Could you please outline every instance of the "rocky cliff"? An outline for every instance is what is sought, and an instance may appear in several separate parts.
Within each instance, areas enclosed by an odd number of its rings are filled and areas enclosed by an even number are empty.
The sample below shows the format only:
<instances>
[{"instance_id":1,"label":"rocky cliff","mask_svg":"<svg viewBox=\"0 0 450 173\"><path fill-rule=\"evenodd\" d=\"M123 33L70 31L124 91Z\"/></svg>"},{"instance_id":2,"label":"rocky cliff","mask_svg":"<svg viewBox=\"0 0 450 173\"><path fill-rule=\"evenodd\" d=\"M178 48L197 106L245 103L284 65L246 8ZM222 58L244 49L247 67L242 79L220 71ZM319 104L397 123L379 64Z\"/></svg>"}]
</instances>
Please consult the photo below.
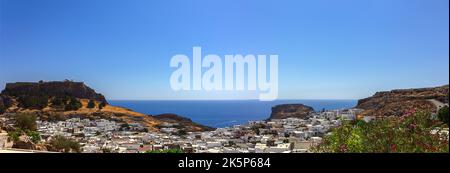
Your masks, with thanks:
<instances>
[{"instance_id":1,"label":"rocky cliff","mask_svg":"<svg viewBox=\"0 0 450 173\"><path fill-rule=\"evenodd\" d=\"M37 96L44 95L49 97L72 96L81 99L92 99L101 102L106 102L105 97L101 94L97 93L92 89L87 86L82 82L62 81L54 81L52 82L27 82L7 83L4 90L1 93L2 95L14 97L27 96Z\"/></svg>"},{"instance_id":2,"label":"rocky cliff","mask_svg":"<svg viewBox=\"0 0 450 173\"><path fill-rule=\"evenodd\" d=\"M365 110L362 115L377 116L401 116L404 112L412 109L429 111L430 112L435 112L440 105L444 104L448 104L449 88L449 84L444 86L428 88L410 89L400 89L389 91L378 92L374 95L370 97L363 99L359 100L356 108L364 109Z\"/></svg>"},{"instance_id":3,"label":"rocky cliff","mask_svg":"<svg viewBox=\"0 0 450 173\"><path fill-rule=\"evenodd\" d=\"M282 104L284 105L279 105L272 107L272 112L269 119L276 119L295 118L303 118L307 117L310 113L314 112L314 109L312 107L301 104Z\"/></svg>"}]
</instances>

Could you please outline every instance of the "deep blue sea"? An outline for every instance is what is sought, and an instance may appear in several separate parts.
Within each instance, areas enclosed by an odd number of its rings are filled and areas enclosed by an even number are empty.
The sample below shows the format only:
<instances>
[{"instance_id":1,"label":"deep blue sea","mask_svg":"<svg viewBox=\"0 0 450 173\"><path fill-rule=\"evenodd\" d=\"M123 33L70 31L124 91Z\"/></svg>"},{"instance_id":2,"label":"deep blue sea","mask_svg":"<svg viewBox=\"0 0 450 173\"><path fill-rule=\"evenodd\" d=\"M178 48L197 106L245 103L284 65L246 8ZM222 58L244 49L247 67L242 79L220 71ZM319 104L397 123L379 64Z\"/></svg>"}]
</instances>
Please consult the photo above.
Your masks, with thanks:
<instances>
[{"instance_id":1,"label":"deep blue sea","mask_svg":"<svg viewBox=\"0 0 450 173\"><path fill-rule=\"evenodd\" d=\"M312 107L317 111L324 109L329 110L342 109L354 107L358 100L286 100L266 101L250 100L216 101L157 101L153 100L149 101L113 101L109 101L110 105L125 107L144 114L155 115L166 113L174 113L189 118L198 123L214 127L224 127L239 124L245 124L251 120L263 120L269 118L273 106L280 104L284 104L301 103Z\"/></svg>"}]
</instances>

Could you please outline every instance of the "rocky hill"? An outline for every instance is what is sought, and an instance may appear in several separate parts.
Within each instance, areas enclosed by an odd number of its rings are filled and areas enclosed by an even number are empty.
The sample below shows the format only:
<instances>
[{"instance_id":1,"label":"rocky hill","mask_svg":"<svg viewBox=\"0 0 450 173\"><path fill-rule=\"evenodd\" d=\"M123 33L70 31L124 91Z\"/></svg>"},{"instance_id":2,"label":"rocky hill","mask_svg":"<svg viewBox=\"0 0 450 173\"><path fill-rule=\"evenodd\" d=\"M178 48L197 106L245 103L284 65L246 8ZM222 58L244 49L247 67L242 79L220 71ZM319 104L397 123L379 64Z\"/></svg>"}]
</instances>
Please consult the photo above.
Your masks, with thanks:
<instances>
[{"instance_id":1,"label":"rocky hill","mask_svg":"<svg viewBox=\"0 0 450 173\"><path fill-rule=\"evenodd\" d=\"M83 82L61 81L43 82L27 82L7 83L4 90L0 94L13 97L30 96L36 96L45 95L50 97L71 96L81 99L92 99L101 102L106 102L105 97L101 94L97 93L92 89L84 84Z\"/></svg>"},{"instance_id":2,"label":"rocky hill","mask_svg":"<svg viewBox=\"0 0 450 173\"><path fill-rule=\"evenodd\" d=\"M177 118L169 119L156 118L125 108L109 105L103 95L95 91L81 82L63 81L56 81L54 82L36 82L38 83L29 82L7 83L5 89L1 92L0 99L0 112L15 113L24 112L37 114L41 120L56 120L74 117L97 118L103 118L121 122L142 124L146 128L151 131L159 131L158 127L165 122L175 122L179 120L181 125L186 125L186 131L203 131L210 130L211 128L198 124L181 117Z\"/></svg>"},{"instance_id":3,"label":"rocky hill","mask_svg":"<svg viewBox=\"0 0 450 173\"><path fill-rule=\"evenodd\" d=\"M176 123L180 125L179 126L183 127L186 131L209 131L214 130L214 128L206 126L193 122L191 119L187 118L174 114L162 114L153 116L155 118L164 122L172 123Z\"/></svg>"},{"instance_id":4,"label":"rocky hill","mask_svg":"<svg viewBox=\"0 0 450 173\"><path fill-rule=\"evenodd\" d=\"M312 107L301 104L283 104L281 105L277 105L273 107L272 108L272 112L269 119L276 119L295 118L304 118L314 111L314 110Z\"/></svg>"},{"instance_id":5,"label":"rocky hill","mask_svg":"<svg viewBox=\"0 0 450 173\"><path fill-rule=\"evenodd\" d=\"M362 115L377 116L400 116L406 111L413 109L420 110L424 110L434 112L438 109L439 105L448 104L449 88L449 84L444 86L428 88L408 89L400 89L389 91L378 92L374 95L370 97L363 99L359 100L356 108L364 109L365 110Z\"/></svg>"}]
</instances>

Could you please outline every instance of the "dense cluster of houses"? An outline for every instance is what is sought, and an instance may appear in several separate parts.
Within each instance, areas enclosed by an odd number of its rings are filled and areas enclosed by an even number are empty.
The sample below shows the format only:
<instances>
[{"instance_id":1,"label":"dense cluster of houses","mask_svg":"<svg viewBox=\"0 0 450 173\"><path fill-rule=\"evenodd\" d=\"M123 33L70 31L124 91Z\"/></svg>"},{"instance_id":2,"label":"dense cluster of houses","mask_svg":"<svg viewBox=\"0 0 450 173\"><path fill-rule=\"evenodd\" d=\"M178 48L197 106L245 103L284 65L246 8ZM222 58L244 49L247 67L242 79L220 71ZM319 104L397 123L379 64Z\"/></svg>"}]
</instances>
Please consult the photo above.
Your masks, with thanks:
<instances>
[{"instance_id":1,"label":"dense cluster of houses","mask_svg":"<svg viewBox=\"0 0 450 173\"><path fill-rule=\"evenodd\" d=\"M212 153L216 152L221 153L234 153L238 152L243 153L281 153L304 152L309 152L311 147L321 142L323 136L328 134L332 128L340 125L341 120L346 119L355 119L360 110L356 109L349 109L351 110L339 111L340 110L332 111L316 112L303 119L296 118L274 119L267 121L252 121L245 125L236 125L232 127L220 128L210 132L202 132L201 137L190 146L196 152L201 152Z\"/></svg>"},{"instance_id":2,"label":"dense cluster of houses","mask_svg":"<svg viewBox=\"0 0 450 173\"><path fill-rule=\"evenodd\" d=\"M55 136L59 135L77 141L81 146L82 152L91 153L100 153L104 152L121 153L141 153L155 150L178 149L184 152L207 153L278 153L309 152L311 147L315 145L321 141L323 136L330 132L331 128L339 126L342 119L355 119L359 110L353 109L343 111L337 110L311 113L308 117L302 119L298 118L274 119L266 121L251 121L244 125L236 125L231 127L219 128L213 131L199 132L190 132L183 134L178 133L180 130L176 124L164 123L158 132L149 132L139 124L132 124L120 123L104 119L87 119L73 118L62 121L53 122L37 120L38 131L41 136L42 142L47 142Z\"/></svg>"},{"instance_id":3,"label":"dense cluster of houses","mask_svg":"<svg viewBox=\"0 0 450 173\"><path fill-rule=\"evenodd\" d=\"M213 131L201 132L189 132L180 136L176 125L168 123L163 124L159 132L148 132L139 124L127 124L101 119L92 120L88 119L73 118L58 122L38 121L38 130L44 143L50 140L55 136L60 135L75 140L81 144L83 152L92 153L103 152L134 153L145 152L155 150L178 149L184 152L211 153L274 153L309 152L310 147L320 142L323 136L329 133L330 129L339 125L342 119L355 119L358 110L354 109L344 111L326 111L313 113L306 118L302 119L297 118L275 119L267 121L252 121L244 125L236 125L231 127L219 128Z\"/></svg>"}]
</instances>

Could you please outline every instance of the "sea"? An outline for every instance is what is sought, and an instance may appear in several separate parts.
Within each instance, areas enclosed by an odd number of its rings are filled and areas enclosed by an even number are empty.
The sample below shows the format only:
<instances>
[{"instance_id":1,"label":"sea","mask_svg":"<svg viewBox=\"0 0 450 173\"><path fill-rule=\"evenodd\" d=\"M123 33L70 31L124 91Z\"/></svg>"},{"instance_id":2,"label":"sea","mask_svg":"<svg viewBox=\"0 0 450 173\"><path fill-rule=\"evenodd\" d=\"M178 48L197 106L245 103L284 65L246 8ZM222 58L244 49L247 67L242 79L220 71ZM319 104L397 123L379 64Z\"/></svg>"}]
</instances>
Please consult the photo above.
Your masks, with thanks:
<instances>
[{"instance_id":1,"label":"sea","mask_svg":"<svg viewBox=\"0 0 450 173\"><path fill-rule=\"evenodd\" d=\"M205 125L218 128L248 123L250 121L268 119L271 113L271 108L276 105L283 104L299 104L299 103L313 107L315 111L345 109L355 107L358 100L282 100L270 101L248 100L184 100L149 100L145 101L141 100L137 101L125 100L109 100L108 102L112 105L128 108L138 112L150 115L155 115L167 113L172 113L189 118L193 121Z\"/></svg>"}]
</instances>

